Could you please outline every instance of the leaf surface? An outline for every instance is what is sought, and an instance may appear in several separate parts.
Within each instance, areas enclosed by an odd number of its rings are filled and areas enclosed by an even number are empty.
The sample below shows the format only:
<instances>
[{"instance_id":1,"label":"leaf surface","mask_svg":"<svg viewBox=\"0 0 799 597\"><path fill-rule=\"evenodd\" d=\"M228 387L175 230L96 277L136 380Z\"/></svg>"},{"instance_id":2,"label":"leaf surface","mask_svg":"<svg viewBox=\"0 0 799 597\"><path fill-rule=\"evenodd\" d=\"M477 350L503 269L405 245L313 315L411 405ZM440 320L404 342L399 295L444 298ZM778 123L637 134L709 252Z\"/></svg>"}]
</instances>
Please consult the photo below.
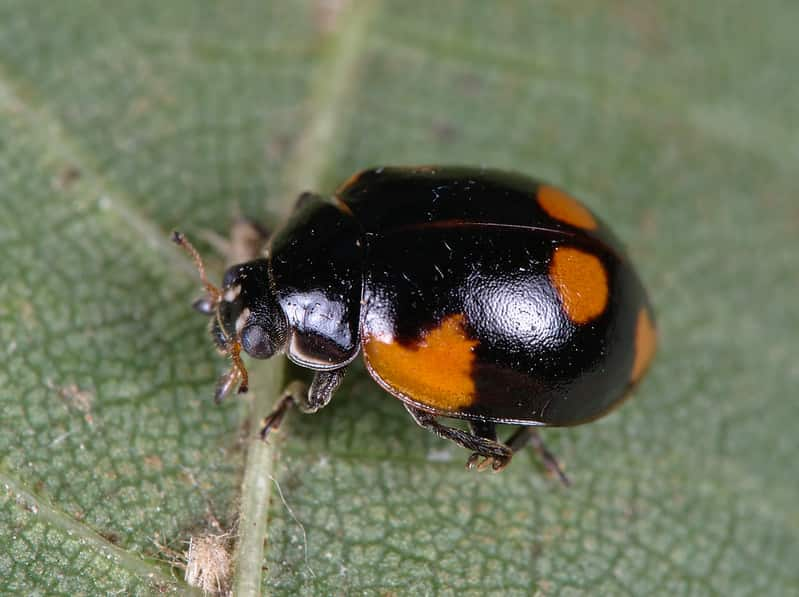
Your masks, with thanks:
<instances>
[{"instance_id":1,"label":"leaf surface","mask_svg":"<svg viewBox=\"0 0 799 597\"><path fill-rule=\"evenodd\" d=\"M235 570L229 583L240 593L309 594L799 594L799 477L796 403L799 310L797 306L799 105L795 3L598 2L583 0L568 3L286 2L53 3L9 0L0 6L0 403L0 592L62 594L186 592L180 564L190 538L231 532ZM470 163L518 170L564 186L602 215L629 247L655 302L661 339L655 366L633 398L615 414L593 424L544 434L575 482L567 491L545 476L532 454L520 454L502 475L472 474L461 467L467 455L421 430L357 367L329 407L310 418L294 413L269 447L252 444L250 432L276 395L282 366L253 363L253 398L215 406L208 400L222 363L214 354L201 319L187 307L199 289L192 265L167 239L176 226L197 239L217 276L224 266L208 235L224 235L237 210L274 226L300 190L330 191L355 170L377 164Z\"/></svg>"}]
</instances>

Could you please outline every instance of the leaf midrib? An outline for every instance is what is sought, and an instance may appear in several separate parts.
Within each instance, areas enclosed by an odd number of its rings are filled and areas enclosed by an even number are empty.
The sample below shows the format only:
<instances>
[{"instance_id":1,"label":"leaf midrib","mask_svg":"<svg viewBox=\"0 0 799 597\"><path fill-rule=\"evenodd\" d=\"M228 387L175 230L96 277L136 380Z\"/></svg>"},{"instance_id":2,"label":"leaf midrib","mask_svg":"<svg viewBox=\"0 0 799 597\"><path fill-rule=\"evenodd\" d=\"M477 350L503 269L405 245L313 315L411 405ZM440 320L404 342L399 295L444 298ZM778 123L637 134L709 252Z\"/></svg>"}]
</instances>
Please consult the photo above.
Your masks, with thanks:
<instances>
[{"instance_id":1,"label":"leaf midrib","mask_svg":"<svg viewBox=\"0 0 799 597\"><path fill-rule=\"evenodd\" d=\"M367 2L363 6L351 7L338 17L341 28L331 33L309 86L310 92L307 108L310 116L307 124L300 134L289 159L283 187L288 193L280 205L288 206L302 190L317 189L329 165L333 147L341 130L346 101L355 90L370 24L377 13L378 2ZM261 577L265 550L269 545L269 527L264 519L268 513L275 453L274 444L266 444L255 439L248 448L241 493L241 505L238 544L234 558L236 572L233 584L235 594L240 596L259 595L262 584ZM280 372L282 363L278 361L259 368L252 378L253 387L279 389L282 379ZM278 398L273 392L259 392L253 402L250 419L251 435L255 438L261 416L270 411Z\"/></svg>"}]
</instances>

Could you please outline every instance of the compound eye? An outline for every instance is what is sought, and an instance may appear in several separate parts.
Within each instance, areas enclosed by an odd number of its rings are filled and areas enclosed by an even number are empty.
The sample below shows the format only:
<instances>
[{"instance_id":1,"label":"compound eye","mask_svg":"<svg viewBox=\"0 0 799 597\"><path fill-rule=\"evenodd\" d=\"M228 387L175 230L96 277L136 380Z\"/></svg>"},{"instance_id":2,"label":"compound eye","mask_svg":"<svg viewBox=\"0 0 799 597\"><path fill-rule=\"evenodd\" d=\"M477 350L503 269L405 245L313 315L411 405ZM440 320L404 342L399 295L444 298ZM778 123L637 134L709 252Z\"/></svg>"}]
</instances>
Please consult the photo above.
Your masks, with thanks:
<instances>
[{"instance_id":1,"label":"compound eye","mask_svg":"<svg viewBox=\"0 0 799 597\"><path fill-rule=\"evenodd\" d=\"M266 328L256 323L246 325L242 330L240 336L241 345L246 353L255 358L264 359L272 357L276 348Z\"/></svg>"},{"instance_id":2,"label":"compound eye","mask_svg":"<svg viewBox=\"0 0 799 597\"><path fill-rule=\"evenodd\" d=\"M222 285L224 289L229 289L241 281L242 274L246 269L247 264L238 264L228 268L223 277Z\"/></svg>"}]
</instances>

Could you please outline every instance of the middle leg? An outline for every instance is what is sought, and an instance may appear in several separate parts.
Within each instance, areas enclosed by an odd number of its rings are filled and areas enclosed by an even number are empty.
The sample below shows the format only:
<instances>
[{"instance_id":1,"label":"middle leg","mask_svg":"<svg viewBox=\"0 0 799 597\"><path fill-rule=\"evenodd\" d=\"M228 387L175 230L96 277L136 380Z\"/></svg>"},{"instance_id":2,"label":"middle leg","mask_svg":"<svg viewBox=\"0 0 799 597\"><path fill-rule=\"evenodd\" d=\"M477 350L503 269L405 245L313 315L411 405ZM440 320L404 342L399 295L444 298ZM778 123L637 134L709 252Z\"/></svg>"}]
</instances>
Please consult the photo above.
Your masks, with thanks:
<instances>
[{"instance_id":1,"label":"middle leg","mask_svg":"<svg viewBox=\"0 0 799 597\"><path fill-rule=\"evenodd\" d=\"M490 463L494 471L502 470L509 462L513 452L510 448L496 440L496 436L490 438L491 430L487 427L479 428L477 433L471 433L452 427L446 426L438 422L435 415L413 407L406 404L405 407L417 424L443 438L451 441L474 453L467 463L470 468L474 467L478 460L485 459L485 464L477 468L482 471Z\"/></svg>"}]
</instances>

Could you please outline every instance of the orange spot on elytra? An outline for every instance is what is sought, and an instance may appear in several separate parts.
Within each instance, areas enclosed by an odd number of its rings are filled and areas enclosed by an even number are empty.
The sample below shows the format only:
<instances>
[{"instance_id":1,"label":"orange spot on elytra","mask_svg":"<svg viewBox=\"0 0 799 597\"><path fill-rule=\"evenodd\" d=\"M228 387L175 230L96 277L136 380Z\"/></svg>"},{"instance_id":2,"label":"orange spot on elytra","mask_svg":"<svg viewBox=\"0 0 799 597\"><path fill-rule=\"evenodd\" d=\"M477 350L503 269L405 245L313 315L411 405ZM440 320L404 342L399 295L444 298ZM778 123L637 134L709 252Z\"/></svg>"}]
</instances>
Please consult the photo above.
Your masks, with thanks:
<instances>
[{"instance_id":1,"label":"orange spot on elytra","mask_svg":"<svg viewBox=\"0 0 799 597\"><path fill-rule=\"evenodd\" d=\"M538 188L537 199L542 209L552 218L576 227L591 230L596 229L598 225L596 220L589 210L578 201L558 188L547 185L542 185Z\"/></svg>"},{"instance_id":2,"label":"orange spot on elytra","mask_svg":"<svg viewBox=\"0 0 799 597\"><path fill-rule=\"evenodd\" d=\"M561 299L564 309L571 320L579 324L587 323L602 314L607 306L609 291L607 274L605 268L597 256L573 247L560 246L555 249L549 271L551 280Z\"/></svg>"},{"instance_id":3,"label":"orange spot on elytra","mask_svg":"<svg viewBox=\"0 0 799 597\"><path fill-rule=\"evenodd\" d=\"M642 377L652 360L656 349L657 339L656 329L647 308L644 307L639 310L635 333L634 360L631 375L631 380L634 384Z\"/></svg>"},{"instance_id":4,"label":"orange spot on elytra","mask_svg":"<svg viewBox=\"0 0 799 597\"><path fill-rule=\"evenodd\" d=\"M402 346L394 338L366 335L364 343L364 356L371 370L392 389L417 402L442 411L452 412L472 404L475 398L475 386L471 373L475 357L474 350L479 341L467 337L464 328L464 315L458 314L446 317L439 326L427 332L414 346Z\"/></svg>"}]
</instances>

